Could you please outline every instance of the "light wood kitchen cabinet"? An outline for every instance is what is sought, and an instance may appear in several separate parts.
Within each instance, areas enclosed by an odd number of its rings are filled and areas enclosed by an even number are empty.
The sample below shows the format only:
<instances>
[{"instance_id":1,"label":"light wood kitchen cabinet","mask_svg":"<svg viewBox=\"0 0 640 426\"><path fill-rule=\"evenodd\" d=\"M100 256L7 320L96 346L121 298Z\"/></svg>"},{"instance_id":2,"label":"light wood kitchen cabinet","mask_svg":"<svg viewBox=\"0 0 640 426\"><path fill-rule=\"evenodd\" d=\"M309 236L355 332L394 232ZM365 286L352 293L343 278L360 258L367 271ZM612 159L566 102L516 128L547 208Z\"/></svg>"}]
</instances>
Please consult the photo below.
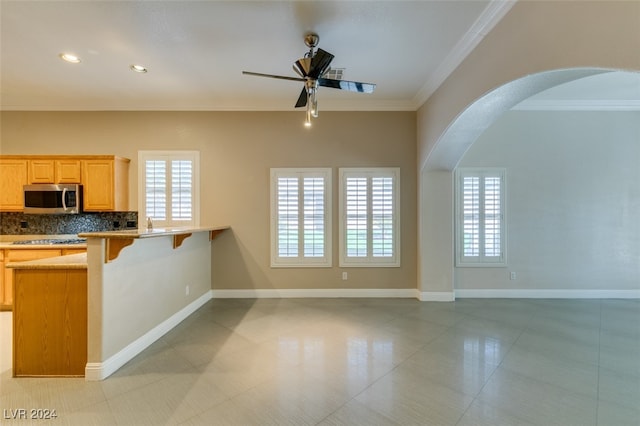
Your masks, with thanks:
<instances>
[{"instance_id":1,"label":"light wood kitchen cabinet","mask_svg":"<svg viewBox=\"0 0 640 426\"><path fill-rule=\"evenodd\" d=\"M5 159L0 159L0 211L22 211L24 206L23 191L23 186L28 183L27 160L15 158L9 158Z\"/></svg>"},{"instance_id":2,"label":"light wood kitchen cabinet","mask_svg":"<svg viewBox=\"0 0 640 426\"><path fill-rule=\"evenodd\" d=\"M0 251L3 252L3 261L1 265L2 278L0 278L0 310L11 310L13 302L13 270L4 266L9 263L47 258L59 256L63 253L60 249L6 249Z\"/></svg>"},{"instance_id":3,"label":"light wood kitchen cabinet","mask_svg":"<svg viewBox=\"0 0 640 426\"><path fill-rule=\"evenodd\" d=\"M99 159L86 159L82 160L82 176L84 207L84 211L126 211L128 208L128 170L130 160L123 158L113 156L109 158Z\"/></svg>"},{"instance_id":4,"label":"light wood kitchen cabinet","mask_svg":"<svg viewBox=\"0 0 640 426\"><path fill-rule=\"evenodd\" d=\"M21 377L84 376L87 357L87 269L59 269L15 269L15 289L16 293L13 317L13 377Z\"/></svg>"},{"instance_id":5,"label":"light wood kitchen cabinet","mask_svg":"<svg viewBox=\"0 0 640 426\"><path fill-rule=\"evenodd\" d=\"M0 311L5 310L5 282L5 267L4 254L4 250L0 250Z\"/></svg>"},{"instance_id":6,"label":"light wood kitchen cabinet","mask_svg":"<svg viewBox=\"0 0 640 426\"><path fill-rule=\"evenodd\" d=\"M65 159L63 160L55 160L55 179L56 183L63 184L80 184L82 179L81 174L81 159Z\"/></svg>"},{"instance_id":7,"label":"light wood kitchen cabinet","mask_svg":"<svg viewBox=\"0 0 640 426\"><path fill-rule=\"evenodd\" d=\"M36 156L27 156L28 174L28 183L33 184L81 184L81 159L72 157L68 158L61 158L50 156L39 158Z\"/></svg>"},{"instance_id":8,"label":"light wood kitchen cabinet","mask_svg":"<svg viewBox=\"0 0 640 426\"><path fill-rule=\"evenodd\" d=\"M110 155L91 155L81 156L59 155L42 156L30 155L6 155L0 157L0 211L22 211L24 207L23 194L23 186L27 184L83 184L83 209L90 212L101 211L127 211L129 194L129 159Z\"/></svg>"},{"instance_id":9,"label":"light wood kitchen cabinet","mask_svg":"<svg viewBox=\"0 0 640 426\"><path fill-rule=\"evenodd\" d=\"M55 183L55 170L54 165L55 163L53 159L32 159L28 161L28 179L30 184L51 184Z\"/></svg>"}]
</instances>

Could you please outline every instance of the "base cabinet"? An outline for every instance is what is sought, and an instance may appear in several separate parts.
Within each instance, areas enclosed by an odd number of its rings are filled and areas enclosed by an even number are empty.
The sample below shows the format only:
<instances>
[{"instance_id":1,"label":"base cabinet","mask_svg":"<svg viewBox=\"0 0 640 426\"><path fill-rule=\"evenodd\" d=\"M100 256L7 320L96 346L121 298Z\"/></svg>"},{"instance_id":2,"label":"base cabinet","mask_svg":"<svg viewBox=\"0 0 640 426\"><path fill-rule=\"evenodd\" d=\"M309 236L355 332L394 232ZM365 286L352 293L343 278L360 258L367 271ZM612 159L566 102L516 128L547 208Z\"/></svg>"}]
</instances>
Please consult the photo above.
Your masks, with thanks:
<instances>
[{"instance_id":1,"label":"base cabinet","mask_svg":"<svg viewBox=\"0 0 640 426\"><path fill-rule=\"evenodd\" d=\"M9 268L5 268L6 263L17 262L41 259L55 257L67 254L83 253L87 249L6 249L0 251L0 281L0 310L5 311L12 310L13 300L13 290L14 270Z\"/></svg>"},{"instance_id":2,"label":"base cabinet","mask_svg":"<svg viewBox=\"0 0 640 426\"><path fill-rule=\"evenodd\" d=\"M87 269L16 269L14 285L15 295L13 318L13 377L54 376L84 376L85 367L87 362Z\"/></svg>"}]
</instances>

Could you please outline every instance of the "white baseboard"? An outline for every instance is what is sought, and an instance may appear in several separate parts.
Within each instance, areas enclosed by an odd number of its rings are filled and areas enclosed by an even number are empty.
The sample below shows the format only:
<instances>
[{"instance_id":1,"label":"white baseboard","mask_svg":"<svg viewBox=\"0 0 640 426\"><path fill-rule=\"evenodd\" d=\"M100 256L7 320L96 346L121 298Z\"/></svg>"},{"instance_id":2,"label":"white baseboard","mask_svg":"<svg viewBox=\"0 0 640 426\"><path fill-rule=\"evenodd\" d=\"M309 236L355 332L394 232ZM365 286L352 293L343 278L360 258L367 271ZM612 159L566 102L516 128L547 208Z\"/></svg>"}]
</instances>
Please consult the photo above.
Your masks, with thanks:
<instances>
[{"instance_id":1,"label":"white baseboard","mask_svg":"<svg viewBox=\"0 0 640 426\"><path fill-rule=\"evenodd\" d=\"M169 331L206 303L212 298L212 291L210 290L197 299L140 337L112 356L102 362L94 363L87 363L85 369L85 381L97 381L105 379Z\"/></svg>"},{"instance_id":2,"label":"white baseboard","mask_svg":"<svg viewBox=\"0 0 640 426\"><path fill-rule=\"evenodd\" d=\"M418 298L417 289L236 289L220 289L218 290L212 290L213 298Z\"/></svg>"},{"instance_id":3,"label":"white baseboard","mask_svg":"<svg viewBox=\"0 0 640 426\"><path fill-rule=\"evenodd\" d=\"M418 292L418 299L421 301L426 301L447 302L451 302L455 300L455 296L454 292Z\"/></svg>"},{"instance_id":4,"label":"white baseboard","mask_svg":"<svg viewBox=\"0 0 640 426\"><path fill-rule=\"evenodd\" d=\"M636 290L596 290L548 289L455 289L455 298L526 298L549 299L636 299L640 298L640 289Z\"/></svg>"}]
</instances>

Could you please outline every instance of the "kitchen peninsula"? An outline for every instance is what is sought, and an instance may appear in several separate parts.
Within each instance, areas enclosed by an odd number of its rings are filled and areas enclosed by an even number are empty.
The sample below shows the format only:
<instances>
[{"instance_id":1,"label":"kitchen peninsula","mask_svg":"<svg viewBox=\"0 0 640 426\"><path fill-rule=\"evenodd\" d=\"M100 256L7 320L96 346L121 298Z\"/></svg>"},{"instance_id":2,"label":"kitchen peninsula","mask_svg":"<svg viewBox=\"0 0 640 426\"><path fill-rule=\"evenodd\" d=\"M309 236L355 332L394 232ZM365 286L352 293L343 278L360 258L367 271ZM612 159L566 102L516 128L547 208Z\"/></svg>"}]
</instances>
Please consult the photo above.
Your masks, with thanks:
<instances>
[{"instance_id":1,"label":"kitchen peninsula","mask_svg":"<svg viewBox=\"0 0 640 426\"><path fill-rule=\"evenodd\" d=\"M80 233L79 237L87 239L88 303L88 348L85 380L103 380L195 311L211 298L211 241L229 226L212 227L195 227L144 229L117 231Z\"/></svg>"},{"instance_id":2,"label":"kitchen peninsula","mask_svg":"<svg viewBox=\"0 0 640 426\"><path fill-rule=\"evenodd\" d=\"M84 274L86 286L78 281L76 288L86 287L86 315L77 320L86 323L86 361L83 372L86 380L103 380L191 314L211 298L211 241L229 226L212 227L192 227L145 229L80 233L78 237L86 239L87 253L83 254L7 264L19 274L45 274L54 275L64 271L70 274ZM45 298L49 279L40 278L40 292L32 292L31 298L40 297ZM14 325L23 324L19 312L15 310ZM23 356L30 357L22 347ZM14 340L14 349L19 348Z\"/></svg>"},{"instance_id":3,"label":"kitchen peninsula","mask_svg":"<svg viewBox=\"0 0 640 426\"><path fill-rule=\"evenodd\" d=\"M87 358L87 265L85 252L84 253L7 264L8 268L14 270L13 285L15 292L13 316L13 377L21 377L84 376Z\"/></svg>"}]
</instances>

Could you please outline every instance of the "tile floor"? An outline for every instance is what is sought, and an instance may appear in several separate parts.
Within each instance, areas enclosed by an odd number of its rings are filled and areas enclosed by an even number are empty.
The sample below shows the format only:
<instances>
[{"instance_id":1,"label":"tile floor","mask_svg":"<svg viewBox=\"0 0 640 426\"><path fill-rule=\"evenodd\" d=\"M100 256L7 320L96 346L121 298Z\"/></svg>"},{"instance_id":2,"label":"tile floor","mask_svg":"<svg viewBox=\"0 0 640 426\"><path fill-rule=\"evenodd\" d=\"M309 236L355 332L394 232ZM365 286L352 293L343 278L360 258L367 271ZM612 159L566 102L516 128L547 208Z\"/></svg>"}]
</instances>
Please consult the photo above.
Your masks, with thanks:
<instances>
[{"instance_id":1,"label":"tile floor","mask_svg":"<svg viewBox=\"0 0 640 426\"><path fill-rule=\"evenodd\" d=\"M7 418L18 409L56 409L57 420L33 424L106 425L476 425L640 425L640 300L544 300L464 299L451 303L430 303L409 299L231 299L213 300L109 378L101 382L86 382L82 379L13 379L6 360L9 314L0 313L2 337L0 384L1 424L24 424Z\"/></svg>"}]
</instances>

